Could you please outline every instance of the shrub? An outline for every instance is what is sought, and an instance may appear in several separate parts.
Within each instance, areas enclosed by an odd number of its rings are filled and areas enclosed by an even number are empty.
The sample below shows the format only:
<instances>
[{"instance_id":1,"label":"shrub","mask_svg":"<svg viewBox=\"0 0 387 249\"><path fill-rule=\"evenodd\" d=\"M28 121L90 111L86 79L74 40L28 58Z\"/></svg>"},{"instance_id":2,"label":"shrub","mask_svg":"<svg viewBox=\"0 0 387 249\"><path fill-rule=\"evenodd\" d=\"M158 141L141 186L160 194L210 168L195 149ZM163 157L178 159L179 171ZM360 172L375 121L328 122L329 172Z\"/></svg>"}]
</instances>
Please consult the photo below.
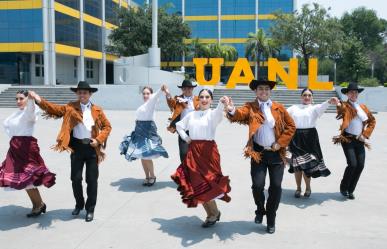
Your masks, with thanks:
<instances>
[{"instance_id":1,"label":"shrub","mask_svg":"<svg viewBox=\"0 0 387 249\"><path fill-rule=\"evenodd\" d=\"M342 87L346 87L344 88L348 87L349 82L343 82L339 85Z\"/></svg>"},{"instance_id":2,"label":"shrub","mask_svg":"<svg viewBox=\"0 0 387 249\"><path fill-rule=\"evenodd\" d=\"M380 81L376 78L365 78L360 80L359 85L367 87L376 87L380 85Z\"/></svg>"},{"instance_id":3,"label":"shrub","mask_svg":"<svg viewBox=\"0 0 387 249\"><path fill-rule=\"evenodd\" d=\"M384 87L387 87L387 83L384 83Z\"/></svg>"}]
</instances>

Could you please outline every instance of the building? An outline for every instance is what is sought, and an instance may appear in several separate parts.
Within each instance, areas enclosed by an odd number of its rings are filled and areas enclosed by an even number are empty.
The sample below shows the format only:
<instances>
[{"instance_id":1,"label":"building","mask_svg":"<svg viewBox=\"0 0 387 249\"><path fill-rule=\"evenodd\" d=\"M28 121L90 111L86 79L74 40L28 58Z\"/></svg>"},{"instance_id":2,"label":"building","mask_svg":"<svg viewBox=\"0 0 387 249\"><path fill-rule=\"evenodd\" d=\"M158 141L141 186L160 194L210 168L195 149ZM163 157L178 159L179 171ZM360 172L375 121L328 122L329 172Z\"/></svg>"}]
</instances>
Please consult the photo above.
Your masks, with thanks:
<instances>
[{"instance_id":1,"label":"building","mask_svg":"<svg viewBox=\"0 0 387 249\"><path fill-rule=\"evenodd\" d=\"M159 7L165 6L169 4L168 12L181 14L184 21L188 23L192 31L192 39L199 38L202 43L220 43L226 45L231 45L236 48L239 57L245 57L245 43L249 32L255 32L258 28L262 28L267 34L274 18L273 12L282 11L286 13L292 13L296 8L296 0L159 0ZM292 51L288 49L284 48L279 56L280 60L288 60L292 55ZM192 67L192 63L187 59L185 66ZM139 6L145 2L141 0L134 0ZM175 62L176 67L183 64L180 62Z\"/></svg>"},{"instance_id":2,"label":"building","mask_svg":"<svg viewBox=\"0 0 387 249\"><path fill-rule=\"evenodd\" d=\"M0 1L0 84L27 84L38 85L75 84L82 79L94 84L110 84L114 83L113 62L117 57L105 52L105 46L108 42L109 31L116 27L116 8L128 8L130 1L126 0L14 0L12 1Z\"/></svg>"}]
</instances>

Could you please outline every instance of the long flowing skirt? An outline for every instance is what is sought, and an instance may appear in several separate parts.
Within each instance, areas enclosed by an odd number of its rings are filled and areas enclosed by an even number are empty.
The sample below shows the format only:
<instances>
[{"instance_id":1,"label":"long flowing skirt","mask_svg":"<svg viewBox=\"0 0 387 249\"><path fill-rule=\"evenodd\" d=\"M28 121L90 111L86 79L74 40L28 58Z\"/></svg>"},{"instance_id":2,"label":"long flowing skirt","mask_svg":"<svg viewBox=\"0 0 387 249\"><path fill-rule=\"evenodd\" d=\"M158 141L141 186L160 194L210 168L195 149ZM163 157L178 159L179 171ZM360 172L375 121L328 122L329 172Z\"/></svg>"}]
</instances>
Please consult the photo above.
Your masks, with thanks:
<instances>
[{"instance_id":1,"label":"long flowing skirt","mask_svg":"<svg viewBox=\"0 0 387 249\"><path fill-rule=\"evenodd\" d=\"M55 174L49 171L40 155L40 150L36 138L29 136L14 136L10 141L10 147L6 156L6 158L3 162L0 168L0 187L8 187L19 190L27 188L31 188L31 186L38 186L43 185L48 188L54 185L56 179Z\"/></svg>"},{"instance_id":2,"label":"long flowing skirt","mask_svg":"<svg viewBox=\"0 0 387 249\"><path fill-rule=\"evenodd\" d=\"M325 177L330 175L330 170L326 166L324 162L322 153L319 141L318 132L314 127L309 129L297 129L295 134L289 145L289 149L287 154L287 158L290 166L289 171L291 173L302 171L308 176L311 177L316 178L321 176Z\"/></svg>"},{"instance_id":3,"label":"long flowing skirt","mask_svg":"<svg viewBox=\"0 0 387 249\"><path fill-rule=\"evenodd\" d=\"M186 157L182 163L171 177L178 186L177 190L180 192L182 200L188 207L195 207L199 204L207 202L216 198L219 198L224 201L228 202L232 199L227 194L232 190L229 184L230 181L228 176L223 176L220 164L220 156L215 141L211 141L195 140L190 143Z\"/></svg>"},{"instance_id":4,"label":"long flowing skirt","mask_svg":"<svg viewBox=\"0 0 387 249\"><path fill-rule=\"evenodd\" d=\"M161 156L167 158L168 158L168 153L162 145L162 141L161 137L157 133L157 129L156 125L154 121L136 121L135 130L129 135L125 136L119 147L120 154L125 156L125 157L129 162L133 161L137 159L147 159L149 160L157 158Z\"/></svg>"}]
</instances>

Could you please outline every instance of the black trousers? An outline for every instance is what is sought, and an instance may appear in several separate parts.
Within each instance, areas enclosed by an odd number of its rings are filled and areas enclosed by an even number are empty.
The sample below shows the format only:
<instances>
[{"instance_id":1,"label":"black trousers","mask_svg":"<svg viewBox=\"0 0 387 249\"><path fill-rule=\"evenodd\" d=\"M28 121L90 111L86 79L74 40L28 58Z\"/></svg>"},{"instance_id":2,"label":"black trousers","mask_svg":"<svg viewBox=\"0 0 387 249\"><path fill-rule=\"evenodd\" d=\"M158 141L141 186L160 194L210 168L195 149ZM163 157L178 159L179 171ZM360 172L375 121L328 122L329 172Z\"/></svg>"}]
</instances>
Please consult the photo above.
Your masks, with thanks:
<instances>
[{"instance_id":1,"label":"black trousers","mask_svg":"<svg viewBox=\"0 0 387 249\"><path fill-rule=\"evenodd\" d=\"M252 187L252 191L255 203L257 207L256 214L267 215L267 221L268 225L274 225L275 223L276 212L279 206L280 201L282 192L282 188L281 186L283 177L284 169L284 164L280 156L279 152L264 151L262 152L263 156L261 162L257 163L253 160L251 160L251 169ZM267 171L269 171L269 175L270 183L268 191L268 198L266 204L266 210L265 207L265 193L264 195L265 182Z\"/></svg>"},{"instance_id":2,"label":"black trousers","mask_svg":"<svg viewBox=\"0 0 387 249\"><path fill-rule=\"evenodd\" d=\"M179 134L178 137L178 144L179 148L180 158L181 164L185 158L188 151L188 147L189 147L188 143L185 142L180 136ZM188 134L188 131L185 132Z\"/></svg>"},{"instance_id":3,"label":"black trousers","mask_svg":"<svg viewBox=\"0 0 387 249\"><path fill-rule=\"evenodd\" d=\"M359 180L361 174L364 168L365 160L365 147L363 142L354 139L349 143L342 143L342 147L347 161L347 166L344 173L343 178L341 182L340 189L343 191L348 191L349 193L353 193Z\"/></svg>"},{"instance_id":4,"label":"black trousers","mask_svg":"<svg viewBox=\"0 0 387 249\"><path fill-rule=\"evenodd\" d=\"M71 155L71 178L74 197L76 201L76 207L81 209L85 208L88 212L93 212L96 204L97 198L98 180L99 172L96 152L94 148L87 144L88 145L83 144L72 139L71 147L72 147L74 152ZM87 194L87 198L86 205L84 200L82 183L83 177L83 168L86 164L86 172Z\"/></svg>"}]
</instances>

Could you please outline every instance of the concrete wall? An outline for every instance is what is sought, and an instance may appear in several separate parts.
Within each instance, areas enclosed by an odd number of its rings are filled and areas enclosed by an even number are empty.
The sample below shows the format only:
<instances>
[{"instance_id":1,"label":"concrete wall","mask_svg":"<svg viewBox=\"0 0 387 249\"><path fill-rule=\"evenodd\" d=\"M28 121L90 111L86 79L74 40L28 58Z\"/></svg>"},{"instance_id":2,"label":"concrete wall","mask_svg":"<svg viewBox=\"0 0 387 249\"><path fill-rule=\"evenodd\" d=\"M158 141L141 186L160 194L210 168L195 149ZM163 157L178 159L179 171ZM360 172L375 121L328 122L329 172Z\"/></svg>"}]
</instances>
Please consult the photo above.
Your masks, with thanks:
<instances>
[{"instance_id":1,"label":"concrete wall","mask_svg":"<svg viewBox=\"0 0 387 249\"><path fill-rule=\"evenodd\" d=\"M74 69L75 69L74 65L74 61L75 57L70 56L58 55L56 57L56 73L57 81L61 84L68 85L77 83L77 77L74 77Z\"/></svg>"},{"instance_id":2,"label":"concrete wall","mask_svg":"<svg viewBox=\"0 0 387 249\"><path fill-rule=\"evenodd\" d=\"M85 73L84 71L85 80L90 84L98 84L99 82L99 67L100 61L98 60L91 59L85 58ZM93 70L92 68L93 74L93 78L87 78L87 61L92 61L93 63Z\"/></svg>"},{"instance_id":3,"label":"concrete wall","mask_svg":"<svg viewBox=\"0 0 387 249\"><path fill-rule=\"evenodd\" d=\"M364 87L365 89L359 96L359 103L363 103L369 107L372 111L382 112L386 112L387 110L387 87ZM347 100L347 97L341 93L341 87L337 86L339 87L336 87L336 91L342 100Z\"/></svg>"},{"instance_id":4,"label":"concrete wall","mask_svg":"<svg viewBox=\"0 0 387 249\"><path fill-rule=\"evenodd\" d=\"M0 94L2 92L11 86L10 84L0 84Z\"/></svg>"}]
</instances>

